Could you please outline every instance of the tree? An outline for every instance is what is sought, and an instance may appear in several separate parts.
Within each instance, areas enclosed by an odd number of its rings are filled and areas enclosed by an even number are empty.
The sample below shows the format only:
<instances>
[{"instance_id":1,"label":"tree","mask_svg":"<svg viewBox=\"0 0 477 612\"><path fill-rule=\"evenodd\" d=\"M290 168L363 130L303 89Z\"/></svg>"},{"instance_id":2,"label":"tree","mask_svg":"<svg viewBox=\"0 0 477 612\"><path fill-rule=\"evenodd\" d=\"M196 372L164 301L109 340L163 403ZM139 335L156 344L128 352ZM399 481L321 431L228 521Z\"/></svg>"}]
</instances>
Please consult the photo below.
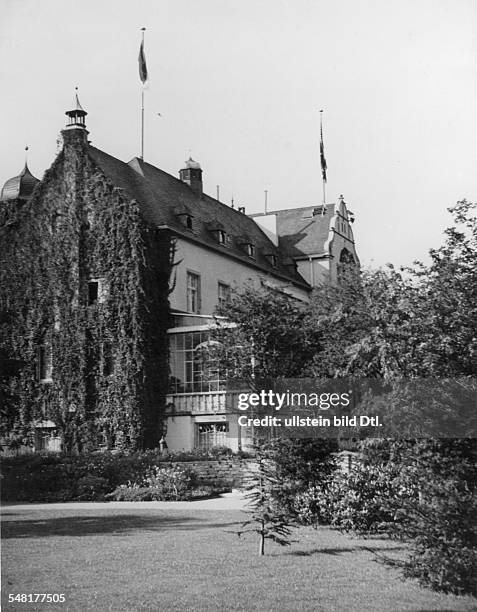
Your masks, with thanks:
<instances>
[{"instance_id":1,"label":"tree","mask_svg":"<svg viewBox=\"0 0 477 612\"><path fill-rule=\"evenodd\" d=\"M418 262L412 267L398 271L390 264L386 269L364 272L358 277L348 275L339 286L322 286L315 291L306 326L321 337L322 351L315 356L313 370L317 376L342 376L377 377L389 380L400 377L471 376L477 372L477 229L476 204L463 200L451 209L455 225L445 231L446 241L442 247L430 251L431 263L427 266Z\"/></svg>"},{"instance_id":2,"label":"tree","mask_svg":"<svg viewBox=\"0 0 477 612\"><path fill-rule=\"evenodd\" d=\"M302 377L306 374L316 352L320 350L320 334L310 327L305 325L307 314L307 306L288 295L276 290L246 286L242 292L232 292L231 301L218 310L218 314L227 316L228 325L220 326L216 331L216 338L224 348L219 350L218 357L223 367L228 370L229 376L239 379L250 380L254 378L267 379Z\"/></svg>"},{"instance_id":3,"label":"tree","mask_svg":"<svg viewBox=\"0 0 477 612\"><path fill-rule=\"evenodd\" d=\"M259 534L259 555L265 555L265 541L269 539L282 546L290 545L291 527L294 521L279 501L286 484L277 473L275 459L275 450L266 444L256 444L255 452L256 469L250 474L249 482L246 488L246 498L248 502L246 510L251 517L242 524L242 529L237 532L240 538L243 533L253 532Z\"/></svg>"}]
</instances>

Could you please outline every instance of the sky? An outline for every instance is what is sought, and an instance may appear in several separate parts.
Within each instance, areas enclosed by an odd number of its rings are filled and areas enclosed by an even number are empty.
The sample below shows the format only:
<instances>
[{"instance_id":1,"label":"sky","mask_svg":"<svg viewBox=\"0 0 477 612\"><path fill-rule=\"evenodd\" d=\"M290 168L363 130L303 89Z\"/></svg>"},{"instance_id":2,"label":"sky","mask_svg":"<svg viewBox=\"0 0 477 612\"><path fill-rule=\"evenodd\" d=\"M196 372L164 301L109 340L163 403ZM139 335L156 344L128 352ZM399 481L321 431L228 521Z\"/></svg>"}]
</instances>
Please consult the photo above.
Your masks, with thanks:
<instances>
[{"instance_id":1,"label":"sky","mask_svg":"<svg viewBox=\"0 0 477 612\"><path fill-rule=\"evenodd\" d=\"M263 212L265 189L268 193L268 210L321 204L322 195L319 147L319 111L323 109L324 146L328 169L327 202L336 202L341 193L356 218L354 229L357 250L364 267L409 265L416 259L425 261L428 250L443 243L443 230L452 223L447 208L462 199L477 200L477 0L200 0L93 0L0 0L0 184L23 168L26 144L30 169L39 179L56 157L58 136L78 85L93 145L126 162L140 153L141 84L137 73L141 27L145 27L145 52L150 80L145 91L145 160L176 176L190 154L202 164L205 191L214 197L219 184L221 201L246 207L247 213Z\"/></svg>"}]
</instances>

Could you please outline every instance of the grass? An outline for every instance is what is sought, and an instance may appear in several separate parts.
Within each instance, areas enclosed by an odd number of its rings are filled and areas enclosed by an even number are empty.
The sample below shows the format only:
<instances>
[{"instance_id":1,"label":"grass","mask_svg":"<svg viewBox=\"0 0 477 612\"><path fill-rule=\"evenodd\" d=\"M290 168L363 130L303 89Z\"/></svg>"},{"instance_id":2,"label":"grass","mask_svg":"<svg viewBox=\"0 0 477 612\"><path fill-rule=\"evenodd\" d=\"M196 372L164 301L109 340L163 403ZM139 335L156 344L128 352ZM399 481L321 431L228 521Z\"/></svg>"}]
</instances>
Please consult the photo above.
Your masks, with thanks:
<instances>
[{"instance_id":1,"label":"grass","mask_svg":"<svg viewBox=\"0 0 477 612\"><path fill-rule=\"evenodd\" d=\"M97 509L66 509L56 506L37 508L7 506L3 511L2 582L3 610L108 611L242 611L361 611L423 612L477 609L477 600L467 597L459 598L422 589L414 582L402 581L396 568L382 562L381 557L402 558L406 549L398 542L354 539L328 529L300 528L294 536L299 541L284 549L269 543L266 557L257 556L258 541L249 536L241 540L232 532L243 519L243 513L235 510L212 511L191 509L164 510L126 506L120 509L99 505ZM5 603L8 593L39 593L66 593L66 604Z\"/></svg>"}]
</instances>

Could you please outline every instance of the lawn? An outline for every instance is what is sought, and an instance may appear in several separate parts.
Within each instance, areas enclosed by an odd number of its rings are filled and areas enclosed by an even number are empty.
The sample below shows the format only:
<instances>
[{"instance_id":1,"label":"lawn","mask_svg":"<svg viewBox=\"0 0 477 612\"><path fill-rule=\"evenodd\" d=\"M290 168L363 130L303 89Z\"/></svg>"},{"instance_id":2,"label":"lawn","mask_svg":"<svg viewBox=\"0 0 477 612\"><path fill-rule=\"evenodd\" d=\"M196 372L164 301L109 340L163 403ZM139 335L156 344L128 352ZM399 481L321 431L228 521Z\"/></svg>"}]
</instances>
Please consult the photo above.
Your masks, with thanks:
<instances>
[{"instance_id":1,"label":"lawn","mask_svg":"<svg viewBox=\"0 0 477 612\"><path fill-rule=\"evenodd\" d=\"M124 505L120 510L99 503L97 508L71 510L57 505L31 508L11 506L3 508L2 595L3 610L113 611L255 611L397 611L477 610L477 599L439 594L420 588L415 582L401 581L397 568L382 562L382 557L402 558L406 550L402 544L383 540L354 539L328 529L300 528L295 535L299 541L284 549L270 543L266 557L257 556L258 542L252 538L240 539L232 532L245 515L237 510L158 509ZM39 593L66 593L66 604L5 603L7 593Z\"/></svg>"}]
</instances>

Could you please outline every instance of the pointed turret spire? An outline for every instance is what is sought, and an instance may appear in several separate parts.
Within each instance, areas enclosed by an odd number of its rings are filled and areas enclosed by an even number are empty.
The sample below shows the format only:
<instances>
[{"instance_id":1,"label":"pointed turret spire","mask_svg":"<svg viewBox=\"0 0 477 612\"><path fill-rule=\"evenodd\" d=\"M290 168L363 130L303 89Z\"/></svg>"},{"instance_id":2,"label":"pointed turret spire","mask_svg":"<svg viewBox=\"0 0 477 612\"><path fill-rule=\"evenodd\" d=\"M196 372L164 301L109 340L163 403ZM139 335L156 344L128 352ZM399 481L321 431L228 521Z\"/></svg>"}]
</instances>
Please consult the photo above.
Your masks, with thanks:
<instances>
[{"instance_id":1,"label":"pointed turret spire","mask_svg":"<svg viewBox=\"0 0 477 612\"><path fill-rule=\"evenodd\" d=\"M75 97L73 102L72 109L65 112L65 114L69 117L69 121L65 129L81 129L86 130L85 117L87 113L82 107L79 100L78 93L78 87L75 87Z\"/></svg>"}]
</instances>

